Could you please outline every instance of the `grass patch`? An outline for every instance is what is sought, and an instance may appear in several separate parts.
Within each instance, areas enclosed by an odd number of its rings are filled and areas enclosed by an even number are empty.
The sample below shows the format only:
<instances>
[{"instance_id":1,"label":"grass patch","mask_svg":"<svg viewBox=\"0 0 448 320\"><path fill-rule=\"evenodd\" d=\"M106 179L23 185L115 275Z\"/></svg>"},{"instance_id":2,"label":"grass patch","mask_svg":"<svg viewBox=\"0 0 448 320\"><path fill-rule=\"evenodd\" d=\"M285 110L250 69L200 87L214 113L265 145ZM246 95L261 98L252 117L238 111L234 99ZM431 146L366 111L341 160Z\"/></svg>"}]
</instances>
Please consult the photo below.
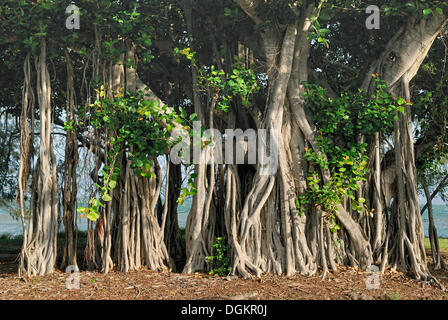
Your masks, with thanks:
<instances>
[{"instance_id":1,"label":"grass patch","mask_svg":"<svg viewBox=\"0 0 448 320\"><path fill-rule=\"evenodd\" d=\"M392 293L388 295L389 300L401 300L402 296L398 293Z\"/></svg>"},{"instance_id":2,"label":"grass patch","mask_svg":"<svg viewBox=\"0 0 448 320\"><path fill-rule=\"evenodd\" d=\"M439 246L441 250L448 250L448 239L446 238L440 238L439 236ZM429 250L430 248L429 238L427 237L425 237L425 248Z\"/></svg>"}]
</instances>

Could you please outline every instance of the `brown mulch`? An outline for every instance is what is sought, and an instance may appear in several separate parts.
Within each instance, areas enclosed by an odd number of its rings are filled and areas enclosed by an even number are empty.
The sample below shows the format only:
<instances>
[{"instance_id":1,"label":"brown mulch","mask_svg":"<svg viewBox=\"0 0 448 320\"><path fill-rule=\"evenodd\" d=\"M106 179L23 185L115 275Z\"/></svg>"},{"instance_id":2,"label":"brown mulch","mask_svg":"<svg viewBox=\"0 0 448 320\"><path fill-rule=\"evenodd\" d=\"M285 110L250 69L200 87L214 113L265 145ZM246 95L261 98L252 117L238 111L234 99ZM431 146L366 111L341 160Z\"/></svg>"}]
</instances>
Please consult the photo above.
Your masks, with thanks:
<instances>
[{"instance_id":1,"label":"brown mulch","mask_svg":"<svg viewBox=\"0 0 448 320\"><path fill-rule=\"evenodd\" d=\"M296 276L292 277L270 275L264 275L259 279L244 280L236 277L215 277L201 273L186 275L177 273L143 270L124 273L115 271L105 274L94 272L80 271L80 289L66 289L66 280L69 275L61 271L57 271L50 275L27 278L19 278L16 272L17 264L14 260L16 255L4 255L0 256L0 300L30 300L34 299L55 300L90 300L94 299L109 300L134 300L145 299L182 300L220 299L241 300L296 300L300 299L315 300L385 300L395 299L408 300L448 300L448 293L423 282L415 280L401 273L388 270L380 278L380 289L367 290L365 282L370 273L347 267L340 267L338 271L329 273L324 281L318 274L311 277ZM448 271L438 271L433 274L448 289ZM444 252L445 260L448 256L448 252Z\"/></svg>"}]
</instances>

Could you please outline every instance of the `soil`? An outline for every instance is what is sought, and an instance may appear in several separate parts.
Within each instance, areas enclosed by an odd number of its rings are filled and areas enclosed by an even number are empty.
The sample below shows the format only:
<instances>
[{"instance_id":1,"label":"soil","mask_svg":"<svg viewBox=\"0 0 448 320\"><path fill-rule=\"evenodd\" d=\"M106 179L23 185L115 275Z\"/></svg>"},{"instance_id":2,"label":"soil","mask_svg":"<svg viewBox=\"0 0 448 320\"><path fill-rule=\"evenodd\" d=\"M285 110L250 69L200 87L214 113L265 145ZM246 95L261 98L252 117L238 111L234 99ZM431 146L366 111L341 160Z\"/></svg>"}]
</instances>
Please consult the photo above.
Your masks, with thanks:
<instances>
[{"instance_id":1,"label":"soil","mask_svg":"<svg viewBox=\"0 0 448 320\"><path fill-rule=\"evenodd\" d=\"M448 300L448 293L431 285L415 280L400 272L388 270L381 276L379 289L366 289L366 279L372 274L348 267L339 267L338 271L329 273L325 279L320 278L320 274L310 277L296 276L290 277L267 274L258 279L245 280L235 277L216 277L202 273L187 275L177 273L142 270L125 273L114 271L107 274L84 271L80 271L80 289L66 289L66 279L70 276L62 271L57 271L50 275L27 278L17 276L16 254L0 254L0 300L109 300L184 300L218 299L225 300L297 300L301 299L312 300ZM434 271L433 273L444 287L448 289L448 271ZM447 260L448 251L442 253Z\"/></svg>"}]
</instances>

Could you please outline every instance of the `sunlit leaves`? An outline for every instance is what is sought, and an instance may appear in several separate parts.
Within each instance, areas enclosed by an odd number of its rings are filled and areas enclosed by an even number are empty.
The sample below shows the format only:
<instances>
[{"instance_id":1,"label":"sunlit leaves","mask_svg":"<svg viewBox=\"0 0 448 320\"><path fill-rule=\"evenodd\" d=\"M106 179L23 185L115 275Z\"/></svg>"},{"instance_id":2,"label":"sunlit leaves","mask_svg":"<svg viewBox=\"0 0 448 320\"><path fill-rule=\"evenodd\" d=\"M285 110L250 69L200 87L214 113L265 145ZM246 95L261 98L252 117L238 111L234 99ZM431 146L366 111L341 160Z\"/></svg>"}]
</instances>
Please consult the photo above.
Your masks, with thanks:
<instances>
[{"instance_id":1,"label":"sunlit leaves","mask_svg":"<svg viewBox=\"0 0 448 320\"><path fill-rule=\"evenodd\" d=\"M181 108L178 113L161 104L149 94L140 90L134 93L126 93L122 90L111 99L105 92L105 88L102 84L97 90L99 99L92 104L95 111L91 120L92 125L101 132L113 133L108 139L109 144L105 166L101 171L103 183L97 185L100 200L94 198L89 202L90 208L79 208L78 211L94 222L98 218L100 207L105 203L112 201L114 189L118 187L120 170L116 164L125 156L131 161L131 168L136 175L151 179L158 178L153 163L154 159L163 154L175 141L170 140L170 133L173 123L185 124L187 115ZM171 124L171 129L166 124ZM188 126L183 125L184 129Z\"/></svg>"},{"instance_id":2,"label":"sunlit leaves","mask_svg":"<svg viewBox=\"0 0 448 320\"><path fill-rule=\"evenodd\" d=\"M397 111L404 112L406 106L412 104L401 97L395 98L388 93L384 81L380 80L378 74L372 74L377 89L371 96L360 90L353 92L345 92L336 98L329 97L325 89L315 84L306 83L304 94L307 106L312 112L319 134L316 138L317 144L317 150L312 148L305 148L304 156L312 166L328 170L331 175L329 181L324 181L318 171L310 171L307 180L307 191L296 199L296 203L299 213L303 213L308 205L319 206L327 216L330 229L334 232L340 229L335 220L339 206L345 198L350 199L352 210L360 213L364 211L369 214L365 198L356 198L355 196L361 182L366 180L367 170L367 144L358 141L359 135L370 137L376 132L390 130L393 126Z\"/></svg>"}]
</instances>

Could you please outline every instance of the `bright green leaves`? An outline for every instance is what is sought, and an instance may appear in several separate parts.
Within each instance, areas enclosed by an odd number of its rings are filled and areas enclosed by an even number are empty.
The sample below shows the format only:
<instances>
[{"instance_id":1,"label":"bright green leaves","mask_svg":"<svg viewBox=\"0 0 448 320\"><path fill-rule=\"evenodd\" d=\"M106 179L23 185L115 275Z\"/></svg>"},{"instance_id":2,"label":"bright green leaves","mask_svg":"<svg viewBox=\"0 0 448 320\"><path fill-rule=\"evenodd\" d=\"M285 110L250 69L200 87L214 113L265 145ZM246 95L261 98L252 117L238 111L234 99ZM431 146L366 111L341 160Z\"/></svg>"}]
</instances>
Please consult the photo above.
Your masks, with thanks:
<instances>
[{"instance_id":1,"label":"bright green leaves","mask_svg":"<svg viewBox=\"0 0 448 320\"><path fill-rule=\"evenodd\" d=\"M166 105L162 105L149 94L139 91L135 93L118 93L111 100L106 93L103 84L96 90L100 98L91 105L93 112L91 123L98 131L105 135L108 143L105 165L102 171L102 184L96 184L99 191L98 199L92 198L89 208L79 208L78 211L94 222L99 216L99 207L103 207L105 203L112 201L114 189L119 186L120 169L116 164L121 163L121 159L125 157L130 160L134 174L151 179L157 178L153 164L154 159L164 154L176 141L172 141L170 132L175 123L182 125L187 122L185 112L180 108L180 114L174 111Z\"/></svg>"},{"instance_id":2,"label":"bright green leaves","mask_svg":"<svg viewBox=\"0 0 448 320\"><path fill-rule=\"evenodd\" d=\"M89 200L89 207L80 207L76 210L80 213L82 217L86 216L89 220L94 221L96 221L99 217L99 207L105 208L104 207L104 206L100 201L95 198L93 198Z\"/></svg>"},{"instance_id":3,"label":"bright green leaves","mask_svg":"<svg viewBox=\"0 0 448 320\"><path fill-rule=\"evenodd\" d=\"M310 31L308 35L308 39L311 40L313 39L320 43L324 44L327 48L328 49L330 48L329 43L325 37L329 32L330 34L330 30L326 28L321 28L321 27L318 21L315 21L313 25L312 24L313 31Z\"/></svg>"},{"instance_id":4,"label":"bright green leaves","mask_svg":"<svg viewBox=\"0 0 448 320\"><path fill-rule=\"evenodd\" d=\"M181 194L177 200L178 205L183 205L184 202L187 197L194 196L197 194L197 190L196 185L194 181L196 179L197 175L196 173L192 173L189 177L188 180L187 187L183 187L181 190ZM194 166L190 166L191 169Z\"/></svg>"},{"instance_id":5,"label":"bright green leaves","mask_svg":"<svg viewBox=\"0 0 448 320\"><path fill-rule=\"evenodd\" d=\"M385 82L377 78L377 75L372 75L374 79L374 83L376 87L375 93L370 96L361 91L355 92L344 92L341 96L336 99L331 99L324 88L310 83L304 85L306 89L303 95L306 98L308 106L312 111L319 131L324 135L338 135L345 141L351 141L357 134L370 135L379 131L383 131L392 130L394 121L396 117L396 111L404 112L406 106L412 105L403 98L396 98L387 93Z\"/></svg>"},{"instance_id":6,"label":"bright green leaves","mask_svg":"<svg viewBox=\"0 0 448 320\"><path fill-rule=\"evenodd\" d=\"M134 169L134 173L137 174L141 175L142 177L151 178L156 178L156 175L153 169L151 162L148 158L144 157L142 158L134 158L133 164L132 167Z\"/></svg>"},{"instance_id":7,"label":"bright green leaves","mask_svg":"<svg viewBox=\"0 0 448 320\"><path fill-rule=\"evenodd\" d=\"M426 16L432 13L434 11L430 8L427 8L423 10L423 15ZM443 11L442 12L443 14Z\"/></svg>"},{"instance_id":8,"label":"bright green leaves","mask_svg":"<svg viewBox=\"0 0 448 320\"><path fill-rule=\"evenodd\" d=\"M339 205L346 199L351 199L351 210L361 213L364 212L369 213L365 198L356 198L360 183L366 180L368 169L367 144L359 142L358 136L370 137L376 132L392 131L397 111L403 112L411 103L402 98L396 98L387 93L385 82L373 75L376 91L370 96L359 90L355 93L347 92L336 98L330 98L324 88L311 84L305 84L305 91L303 95L306 99L307 107L311 110L319 135L316 135L317 149L304 148L304 156L315 169L309 172L307 179L307 190L296 199L296 206L301 215L308 206L318 206L325 214L331 231L336 232L339 228L335 221ZM329 180L323 180L318 168L328 170L330 174Z\"/></svg>"},{"instance_id":9,"label":"bright green leaves","mask_svg":"<svg viewBox=\"0 0 448 320\"><path fill-rule=\"evenodd\" d=\"M174 48L174 52L175 56L183 56L189 60L194 64L196 63L195 56L196 52L192 52L190 48L186 47L188 48L181 49L177 48Z\"/></svg>"},{"instance_id":10,"label":"bright green leaves","mask_svg":"<svg viewBox=\"0 0 448 320\"><path fill-rule=\"evenodd\" d=\"M211 266L209 274L217 276L226 276L232 271L230 253L230 248L227 243L227 237L217 237L216 242L212 245L214 249L214 256L208 256L204 259L207 263L211 264Z\"/></svg>"},{"instance_id":11,"label":"bright green leaves","mask_svg":"<svg viewBox=\"0 0 448 320\"><path fill-rule=\"evenodd\" d=\"M445 14L442 8L442 7L438 7L434 8L429 8L423 9L423 16L425 17L431 14L433 14L437 13L441 15ZM448 4L445 2L443 3L439 4L445 6ZM434 11L435 9L435 13Z\"/></svg>"},{"instance_id":12,"label":"bright green leaves","mask_svg":"<svg viewBox=\"0 0 448 320\"><path fill-rule=\"evenodd\" d=\"M169 109L166 105L160 106L158 100L152 98L140 91L132 95L126 95L120 94L113 99L105 98L95 103L96 107L95 115L92 122L98 129L107 129L115 134L111 139L112 147L110 156L127 153L132 161L132 168L139 174L146 177L155 177L152 167L150 158L155 158L164 154L164 151L172 145L170 138L170 132L176 123L181 124L185 122L184 117Z\"/></svg>"},{"instance_id":13,"label":"bright green leaves","mask_svg":"<svg viewBox=\"0 0 448 320\"><path fill-rule=\"evenodd\" d=\"M216 102L217 109L225 112L228 111L235 98L239 98L243 105L250 105L252 96L260 90L260 85L259 87L257 76L251 69L247 69L242 63L235 63L232 73L228 74L221 70L217 70L214 65L201 67L197 65L195 58L195 52L191 52L189 48L180 49L176 48L174 50L175 55L179 56L183 56L190 60L192 65L198 72L198 87L204 91L211 90L218 98ZM238 61L238 57L234 58Z\"/></svg>"},{"instance_id":14,"label":"bright green leaves","mask_svg":"<svg viewBox=\"0 0 448 320\"><path fill-rule=\"evenodd\" d=\"M319 173L315 171L311 171L307 178L307 182L308 188L306 192L295 199L295 204L298 210L300 216L304 213L307 205L319 206L328 217L329 225L331 231L336 232L339 228L335 221L335 216L337 215L338 207L346 197L352 200L352 209L358 212L362 212L363 208L367 209L364 204L366 200L362 197L355 201L355 194L359 187L358 183L365 180L365 176L367 173L367 167L366 144L357 144L348 149L343 149L333 144L327 139L320 137L318 139L318 146L321 152L317 153L312 150L306 150L305 157L312 165L317 165L322 168L330 170L331 175L330 180L324 184Z\"/></svg>"},{"instance_id":15,"label":"bright green leaves","mask_svg":"<svg viewBox=\"0 0 448 320\"><path fill-rule=\"evenodd\" d=\"M108 202L112 200L112 197L107 193L106 193L102 195L102 200L106 202Z\"/></svg>"},{"instance_id":16,"label":"bright green leaves","mask_svg":"<svg viewBox=\"0 0 448 320\"><path fill-rule=\"evenodd\" d=\"M239 9L237 7L232 10L232 9L226 7L225 9L224 7L224 17L229 18L233 20L238 18Z\"/></svg>"},{"instance_id":17,"label":"bright green leaves","mask_svg":"<svg viewBox=\"0 0 448 320\"><path fill-rule=\"evenodd\" d=\"M405 100L404 98L400 97L396 100L397 107L397 111L403 114L405 113L405 106L411 106L412 104L412 103Z\"/></svg>"},{"instance_id":18,"label":"bright green leaves","mask_svg":"<svg viewBox=\"0 0 448 320\"><path fill-rule=\"evenodd\" d=\"M109 187L112 189L114 189L116 187L117 183L116 181L110 181L109 183Z\"/></svg>"},{"instance_id":19,"label":"bright green leaves","mask_svg":"<svg viewBox=\"0 0 448 320\"><path fill-rule=\"evenodd\" d=\"M336 222L336 220L334 216L331 216L329 220L329 228L332 233L336 233L339 229L340 231L340 227Z\"/></svg>"},{"instance_id":20,"label":"bright green leaves","mask_svg":"<svg viewBox=\"0 0 448 320\"><path fill-rule=\"evenodd\" d=\"M406 103L406 100L403 98L401 97L397 99L397 104L401 106L402 105Z\"/></svg>"},{"instance_id":21,"label":"bright green leaves","mask_svg":"<svg viewBox=\"0 0 448 320\"><path fill-rule=\"evenodd\" d=\"M76 120L74 119L70 121L64 121L64 129L66 132L75 131L77 126Z\"/></svg>"},{"instance_id":22,"label":"bright green leaves","mask_svg":"<svg viewBox=\"0 0 448 320\"><path fill-rule=\"evenodd\" d=\"M229 106L228 102L231 101L232 97L237 96L240 98L243 105L247 105L251 103L250 99L253 94L259 91L260 88L258 84L257 78L255 74L252 70L245 68L243 64L237 63L232 71L232 74L226 75L225 79L223 83L219 83L220 90L224 93L224 97L222 98L221 105ZM224 75L224 72L221 73Z\"/></svg>"}]
</instances>

